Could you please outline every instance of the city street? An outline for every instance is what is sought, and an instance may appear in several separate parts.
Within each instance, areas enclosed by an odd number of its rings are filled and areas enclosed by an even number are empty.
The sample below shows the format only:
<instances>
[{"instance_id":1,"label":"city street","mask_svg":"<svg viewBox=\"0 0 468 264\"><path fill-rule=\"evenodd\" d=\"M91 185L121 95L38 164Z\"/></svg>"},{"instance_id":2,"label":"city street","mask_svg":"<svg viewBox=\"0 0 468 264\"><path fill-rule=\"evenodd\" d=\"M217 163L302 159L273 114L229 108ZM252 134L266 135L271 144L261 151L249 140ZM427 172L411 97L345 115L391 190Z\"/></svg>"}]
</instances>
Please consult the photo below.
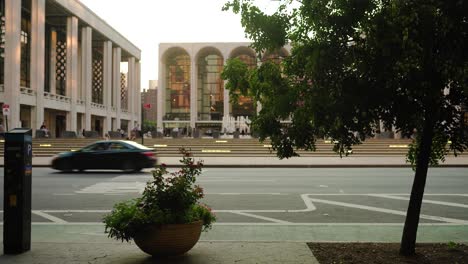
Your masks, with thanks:
<instances>
[{"instance_id":1,"label":"city street","mask_svg":"<svg viewBox=\"0 0 468 264\"><path fill-rule=\"evenodd\" d=\"M206 168L197 182L204 188L206 196L204 201L214 209L218 218L217 225L336 225L401 225L404 221L413 174L410 168L274 168ZM111 210L113 204L119 201L137 197L151 176L150 170L132 174L125 174L119 171L111 172L60 173L48 168L33 168L32 218L33 224L47 224L100 223L103 215ZM468 168L432 168L429 172L421 218L422 225L457 225L468 226ZM3 205L3 170L1 170L1 200Z\"/></svg>"}]
</instances>

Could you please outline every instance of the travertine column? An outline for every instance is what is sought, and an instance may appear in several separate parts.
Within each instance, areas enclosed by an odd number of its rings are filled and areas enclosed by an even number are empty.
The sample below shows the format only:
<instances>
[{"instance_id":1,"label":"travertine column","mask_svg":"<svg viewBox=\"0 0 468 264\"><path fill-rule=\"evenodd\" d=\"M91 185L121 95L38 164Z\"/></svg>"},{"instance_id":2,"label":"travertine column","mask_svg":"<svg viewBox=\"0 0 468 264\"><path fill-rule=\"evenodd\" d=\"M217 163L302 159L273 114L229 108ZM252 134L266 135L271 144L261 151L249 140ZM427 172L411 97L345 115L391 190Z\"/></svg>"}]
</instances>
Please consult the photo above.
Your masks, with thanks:
<instances>
[{"instance_id":1,"label":"travertine column","mask_svg":"<svg viewBox=\"0 0 468 264\"><path fill-rule=\"evenodd\" d=\"M66 88L67 94L71 99L71 109L68 116L67 121L67 130L77 132L77 113L76 108L78 89L78 23L78 17L67 17L67 47L66 80Z\"/></svg>"},{"instance_id":2,"label":"travertine column","mask_svg":"<svg viewBox=\"0 0 468 264\"><path fill-rule=\"evenodd\" d=\"M142 118L141 120L142 112L141 90L141 66L140 62L136 62L135 66L136 66L135 86L135 92L137 100L135 101L137 102L136 107L137 117L136 115L136 120L140 120L138 122L140 125L140 129L144 128L143 127Z\"/></svg>"},{"instance_id":3,"label":"travertine column","mask_svg":"<svg viewBox=\"0 0 468 264\"><path fill-rule=\"evenodd\" d=\"M116 108L116 128L121 128L121 89L120 74L121 52L121 48L119 47L115 47L117 48L113 48L113 84L112 82L113 87L114 95L113 99L114 105Z\"/></svg>"},{"instance_id":4,"label":"travertine column","mask_svg":"<svg viewBox=\"0 0 468 264\"><path fill-rule=\"evenodd\" d=\"M104 102L106 109L107 115L105 119L103 132L106 133L112 129L112 84L112 42L106 40L103 45L103 80L104 98Z\"/></svg>"},{"instance_id":5,"label":"travertine column","mask_svg":"<svg viewBox=\"0 0 468 264\"><path fill-rule=\"evenodd\" d=\"M50 39L50 52L49 77L49 81L50 93L52 94L56 94L56 74L57 54L57 31L54 29L51 30Z\"/></svg>"},{"instance_id":6,"label":"travertine column","mask_svg":"<svg viewBox=\"0 0 468 264\"><path fill-rule=\"evenodd\" d=\"M31 7L31 72L30 70L31 88L36 91L36 102L34 122L31 123L32 128L39 129L44 119L44 93L45 51L45 0L31 0Z\"/></svg>"},{"instance_id":7,"label":"travertine column","mask_svg":"<svg viewBox=\"0 0 468 264\"><path fill-rule=\"evenodd\" d=\"M20 103L19 99L20 95L20 71L21 45L20 41L21 27L21 0L5 0L5 24L6 28L5 37L5 58L4 63L6 67L4 69L4 88L5 102L3 103L10 105L10 114L8 117L8 129L20 127Z\"/></svg>"},{"instance_id":8,"label":"travertine column","mask_svg":"<svg viewBox=\"0 0 468 264\"><path fill-rule=\"evenodd\" d=\"M190 80L190 95L189 93L190 99L190 126L191 128L195 128L195 124L197 119L198 114L197 109L197 72L196 61L195 56L191 55Z\"/></svg>"},{"instance_id":9,"label":"travertine column","mask_svg":"<svg viewBox=\"0 0 468 264\"><path fill-rule=\"evenodd\" d=\"M128 60L128 77L127 81L128 85L127 84L128 94L128 111L130 115L130 119L131 123L130 122L129 128L130 130L134 128L135 124L135 112L136 114L135 107L136 103L135 96L135 78L136 74L135 65L135 58L131 56Z\"/></svg>"},{"instance_id":10,"label":"travertine column","mask_svg":"<svg viewBox=\"0 0 468 264\"><path fill-rule=\"evenodd\" d=\"M223 101L224 99L223 110L223 116L229 116L230 114L230 99L229 90L226 89L226 86L227 82L225 79L223 82L224 94L224 96ZM227 59L226 58L228 57L224 57L224 62L223 67L225 67Z\"/></svg>"},{"instance_id":11,"label":"travertine column","mask_svg":"<svg viewBox=\"0 0 468 264\"><path fill-rule=\"evenodd\" d=\"M81 39L82 59L81 68L82 66L81 74L82 82L81 80L82 90L84 92L85 104L85 130L87 131L91 130L91 113L92 91L92 29L89 27L83 27L81 30Z\"/></svg>"}]
</instances>

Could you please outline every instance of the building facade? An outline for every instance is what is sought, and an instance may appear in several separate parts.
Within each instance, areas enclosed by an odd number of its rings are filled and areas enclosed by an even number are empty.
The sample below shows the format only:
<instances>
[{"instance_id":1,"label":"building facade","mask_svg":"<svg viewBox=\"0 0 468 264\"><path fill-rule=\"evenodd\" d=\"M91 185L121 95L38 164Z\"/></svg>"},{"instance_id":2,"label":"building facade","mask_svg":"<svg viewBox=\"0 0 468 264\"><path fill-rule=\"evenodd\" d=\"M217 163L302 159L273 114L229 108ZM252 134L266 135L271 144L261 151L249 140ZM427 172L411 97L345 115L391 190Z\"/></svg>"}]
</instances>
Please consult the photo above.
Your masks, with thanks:
<instances>
[{"instance_id":1,"label":"building facade","mask_svg":"<svg viewBox=\"0 0 468 264\"><path fill-rule=\"evenodd\" d=\"M242 118L252 117L259 109L255 108L252 99L241 95L237 103L230 103L229 92L225 88L225 83L221 78L221 73L227 60L231 58L238 58L244 61L250 67L255 67L265 60L280 60L290 54L290 45L286 46L274 53L263 54L261 58L257 57L255 51L249 47L250 43L160 43L159 48L157 123L158 129L166 131L173 129L189 131L193 128L204 130L216 129L221 132L223 117Z\"/></svg>"},{"instance_id":2,"label":"building facade","mask_svg":"<svg viewBox=\"0 0 468 264\"><path fill-rule=\"evenodd\" d=\"M8 106L11 113L0 121L10 129L18 127L27 127L35 130L40 128L42 124L46 125L52 137L60 137L64 131L72 131L81 134L81 130L96 131L101 135L111 130L123 129L128 130L141 121L140 76L140 50L80 2L76 0L0 0L1 31L0 70L0 103L3 107Z\"/></svg>"},{"instance_id":3,"label":"building facade","mask_svg":"<svg viewBox=\"0 0 468 264\"><path fill-rule=\"evenodd\" d=\"M149 107L144 107L143 112L143 120L146 121L156 122L157 120L157 109L156 105L157 101L157 86L154 86L154 82L153 84L151 80L150 83L150 88L145 90L141 93L143 106L147 106Z\"/></svg>"}]
</instances>

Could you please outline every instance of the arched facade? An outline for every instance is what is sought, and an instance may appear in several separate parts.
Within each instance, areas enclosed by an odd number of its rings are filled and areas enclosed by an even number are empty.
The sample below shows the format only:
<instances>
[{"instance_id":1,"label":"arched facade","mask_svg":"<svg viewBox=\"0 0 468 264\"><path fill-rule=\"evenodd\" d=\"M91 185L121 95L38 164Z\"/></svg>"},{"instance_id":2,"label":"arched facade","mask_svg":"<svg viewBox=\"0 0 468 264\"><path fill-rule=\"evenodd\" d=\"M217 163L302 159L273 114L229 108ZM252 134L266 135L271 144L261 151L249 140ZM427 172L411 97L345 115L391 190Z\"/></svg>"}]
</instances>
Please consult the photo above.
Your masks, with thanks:
<instances>
[{"instance_id":1,"label":"arched facade","mask_svg":"<svg viewBox=\"0 0 468 264\"><path fill-rule=\"evenodd\" d=\"M221 131L224 119L228 117L252 117L258 110L251 98L241 96L238 103L230 103L229 92L224 88L225 84L220 75L227 59L232 58L239 58L245 62L251 67L256 67L260 63L253 49L249 47L250 43L160 43L159 48L159 71L158 76L159 80L157 110L157 123L158 129L167 135L174 131L182 131L188 136L195 128L203 134L213 131ZM290 47L287 46L279 51L279 57L289 54ZM179 79L174 78L179 75ZM179 97L174 98L175 94Z\"/></svg>"}]
</instances>

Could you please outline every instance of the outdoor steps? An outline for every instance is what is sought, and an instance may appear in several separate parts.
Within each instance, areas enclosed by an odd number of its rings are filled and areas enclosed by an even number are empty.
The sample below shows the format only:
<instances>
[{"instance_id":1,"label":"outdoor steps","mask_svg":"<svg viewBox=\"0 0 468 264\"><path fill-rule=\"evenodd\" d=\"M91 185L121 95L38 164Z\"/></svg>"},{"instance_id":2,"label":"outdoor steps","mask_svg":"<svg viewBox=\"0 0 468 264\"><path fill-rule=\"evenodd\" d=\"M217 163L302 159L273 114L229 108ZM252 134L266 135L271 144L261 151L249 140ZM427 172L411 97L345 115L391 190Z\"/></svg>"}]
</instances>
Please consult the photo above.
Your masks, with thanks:
<instances>
[{"instance_id":1,"label":"outdoor steps","mask_svg":"<svg viewBox=\"0 0 468 264\"><path fill-rule=\"evenodd\" d=\"M180 156L179 149L182 147L189 148L195 157L199 157L203 156L210 157L220 156L225 157L269 157L276 156L276 152L271 150L269 139L262 143L255 139L171 139L167 138L163 139L144 139L145 146L155 148L157 156L170 157ZM354 146L352 156L405 156L408 150L407 146L411 143L411 140L405 139L398 140L390 139L369 139L363 144ZM97 140L95 139L33 139L33 152L35 157L49 157L61 152L79 149ZM332 150L333 146L329 141L319 140L316 145L316 152L299 150L298 154L303 157L326 156L339 156ZM0 156L3 156L3 144L0 142ZM136 142L141 143L141 139L137 139Z\"/></svg>"}]
</instances>

